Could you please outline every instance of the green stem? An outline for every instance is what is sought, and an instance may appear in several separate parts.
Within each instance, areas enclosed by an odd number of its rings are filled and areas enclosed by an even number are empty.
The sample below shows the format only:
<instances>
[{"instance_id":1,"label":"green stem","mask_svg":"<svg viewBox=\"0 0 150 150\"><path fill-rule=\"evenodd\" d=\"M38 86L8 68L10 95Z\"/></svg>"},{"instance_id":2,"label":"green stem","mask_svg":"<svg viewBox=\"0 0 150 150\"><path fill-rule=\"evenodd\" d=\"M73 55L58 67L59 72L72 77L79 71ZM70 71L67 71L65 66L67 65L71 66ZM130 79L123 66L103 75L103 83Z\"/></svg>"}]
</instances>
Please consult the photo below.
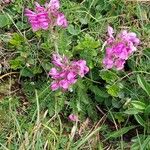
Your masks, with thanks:
<instances>
[{"instance_id":1,"label":"green stem","mask_svg":"<svg viewBox=\"0 0 150 150\"><path fill-rule=\"evenodd\" d=\"M59 53L58 45L57 38L58 40L56 33L53 29L52 27L50 30L50 34L52 42L54 45L55 51L58 55Z\"/></svg>"}]
</instances>

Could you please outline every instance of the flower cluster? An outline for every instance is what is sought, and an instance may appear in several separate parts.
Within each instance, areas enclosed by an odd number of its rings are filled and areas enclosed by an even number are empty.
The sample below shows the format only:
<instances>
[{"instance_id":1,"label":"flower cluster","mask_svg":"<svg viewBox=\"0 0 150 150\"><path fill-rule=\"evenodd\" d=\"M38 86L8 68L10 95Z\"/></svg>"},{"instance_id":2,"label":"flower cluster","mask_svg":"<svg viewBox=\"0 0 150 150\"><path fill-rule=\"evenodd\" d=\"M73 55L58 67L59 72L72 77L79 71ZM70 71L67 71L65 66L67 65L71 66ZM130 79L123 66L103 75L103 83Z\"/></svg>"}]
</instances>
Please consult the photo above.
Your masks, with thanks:
<instances>
[{"instance_id":1,"label":"flower cluster","mask_svg":"<svg viewBox=\"0 0 150 150\"><path fill-rule=\"evenodd\" d=\"M121 31L121 33L116 36L116 38L113 36L114 32L113 28L109 26L108 29L108 33L109 37L106 42L107 47L106 48L106 55L104 59L103 58L103 63L105 67L105 68L110 69L114 67L118 70L120 70L124 68L124 65L127 59L132 55L135 50L136 52L136 47L140 42L140 41L137 37L135 33L131 32L127 32L126 30Z\"/></svg>"},{"instance_id":2,"label":"flower cluster","mask_svg":"<svg viewBox=\"0 0 150 150\"><path fill-rule=\"evenodd\" d=\"M64 57L65 56L61 56L58 54L53 54L53 58L52 63L57 67L51 69L49 73L49 74L54 81L52 82L51 87L52 91L54 91L60 88L66 90L77 81L77 77L80 76L82 78L89 70L89 69L86 65L86 61L84 60L73 61L69 61L68 58Z\"/></svg>"},{"instance_id":3,"label":"flower cluster","mask_svg":"<svg viewBox=\"0 0 150 150\"><path fill-rule=\"evenodd\" d=\"M69 120L74 122L79 121L78 118L78 116L74 114L70 114L68 117Z\"/></svg>"},{"instance_id":4,"label":"flower cluster","mask_svg":"<svg viewBox=\"0 0 150 150\"><path fill-rule=\"evenodd\" d=\"M27 16L30 23L32 27L33 31L36 31L41 29L46 30L50 27L59 26L64 27L64 28L68 26L68 24L64 14L61 12L59 12L60 5L59 0L51 0L50 2L45 4L45 6L41 6L39 3L35 2L35 11L31 11L30 9L25 9L25 16Z\"/></svg>"}]
</instances>

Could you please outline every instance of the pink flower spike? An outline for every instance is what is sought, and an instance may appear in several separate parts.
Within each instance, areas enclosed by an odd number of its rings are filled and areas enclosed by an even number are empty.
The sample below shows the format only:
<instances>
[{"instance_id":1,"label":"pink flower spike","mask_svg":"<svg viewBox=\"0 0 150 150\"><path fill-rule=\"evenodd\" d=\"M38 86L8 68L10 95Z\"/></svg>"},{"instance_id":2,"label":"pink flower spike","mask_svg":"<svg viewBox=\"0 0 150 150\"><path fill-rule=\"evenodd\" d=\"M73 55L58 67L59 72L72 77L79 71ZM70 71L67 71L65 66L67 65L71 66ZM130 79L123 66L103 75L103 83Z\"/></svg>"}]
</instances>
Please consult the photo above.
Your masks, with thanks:
<instances>
[{"instance_id":1,"label":"pink flower spike","mask_svg":"<svg viewBox=\"0 0 150 150\"><path fill-rule=\"evenodd\" d=\"M66 19L64 14L60 12L59 11L60 5L59 0L52 0L48 3L47 3L43 6L42 6L37 2L35 2L35 9L36 10L32 11L28 9L25 10L25 16L27 16L30 23L32 27L33 31L36 31L41 29L46 30L50 29L48 28L50 27L59 26L64 27L64 28L68 26L67 19Z\"/></svg>"},{"instance_id":2,"label":"pink flower spike","mask_svg":"<svg viewBox=\"0 0 150 150\"><path fill-rule=\"evenodd\" d=\"M69 118L69 120L74 122L78 121L78 117L76 115L72 114L70 114L68 118Z\"/></svg>"},{"instance_id":3,"label":"pink flower spike","mask_svg":"<svg viewBox=\"0 0 150 150\"><path fill-rule=\"evenodd\" d=\"M56 24L59 26L66 28L68 25L67 19L66 19L64 14L63 13L59 13L57 17Z\"/></svg>"},{"instance_id":4,"label":"pink flower spike","mask_svg":"<svg viewBox=\"0 0 150 150\"><path fill-rule=\"evenodd\" d=\"M85 60L73 61L69 61L67 57L63 56L61 56L58 54L53 54L53 58L52 62L55 66L55 68L52 68L49 73L49 74L54 81L52 83L52 87L51 85L52 90L58 89L59 88L65 91L68 90L69 90L70 87L77 82L77 80L78 76L79 76L83 77L89 70L90 69L86 66L86 62Z\"/></svg>"},{"instance_id":5,"label":"pink flower spike","mask_svg":"<svg viewBox=\"0 0 150 150\"><path fill-rule=\"evenodd\" d=\"M104 67L107 69L110 69L114 67L118 70L120 70L124 68L125 61L133 54L133 52L137 50L136 46L140 43L140 40L137 38L136 33L132 32L129 32L126 30L121 31L120 33L115 36L117 37L113 37L113 34L114 32L112 27L108 27L108 36L109 34L107 41L106 46L106 54L104 59L103 60Z\"/></svg>"}]
</instances>

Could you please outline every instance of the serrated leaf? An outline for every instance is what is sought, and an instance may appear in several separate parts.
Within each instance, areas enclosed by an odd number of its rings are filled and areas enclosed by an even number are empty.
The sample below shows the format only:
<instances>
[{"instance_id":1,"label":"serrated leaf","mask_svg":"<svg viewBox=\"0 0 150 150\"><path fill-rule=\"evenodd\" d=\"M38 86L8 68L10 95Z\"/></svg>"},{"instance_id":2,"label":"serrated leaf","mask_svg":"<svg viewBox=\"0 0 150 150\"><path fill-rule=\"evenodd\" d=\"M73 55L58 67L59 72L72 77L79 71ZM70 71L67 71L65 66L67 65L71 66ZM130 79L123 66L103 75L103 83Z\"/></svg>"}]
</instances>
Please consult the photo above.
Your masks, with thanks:
<instances>
[{"instance_id":1,"label":"serrated leaf","mask_svg":"<svg viewBox=\"0 0 150 150\"><path fill-rule=\"evenodd\" d=\"M126 121L125 120L125 119L122 113L117 113L114 115L115 119L117 119L119 123Z\"/></svg>"},{"instance_id":2,"label":"serrated leaf","mask_svg":"<svg viewBox=\"0 0 150 150\"><path fill-rule=\"evenodd\" d=\"M98 48L100 46L100 42L96 40L91 36L88 34L86 34L83 40L79 41L77 46L74 48L77 50L84 50L82 49L88 50L89 53L91 51L91 54L95 55L94 56L97 54L93 53L96 51L92 51L90 50L93 49Z\"/></svg>"},{"instance_id":3,"label":"serrated leaf","mask_svg":"<svg viewBox=\"0 0 150 150\"><path fill-rule=\"evenodd\" d=\"M19 46L23 44L20 44L24 41L23 37L17 33L14 33L10 41L8 42L11 44L14 46L20 47Z\"/></svg>"},{"instance_id":4,"label":"serrated leaf","mask_svg":"<svg viewBox=\"0 0 150 150\"><path fill-rule=\"evenodd\" d=\"M15 69L14 70L22 68L24 61L23 57L21 60L21 57L18 57L12 60L10 60L10 65L11 69Z\"/></svg>"},{"instance_id":5,"label":"serrated leaf","mask_svg":"<svg viewBox=\"0 0 150 150\"><path fill-rule=\"evenodd\" d=\"M143 90L150 96L150 85L144 78L139 75L137 75L137 79L138 83Z\"/></svg>"},{"instance_id":6,"label":"serrated leaf","mask_svg":"<svg viewBox=\"0 0 150 150\"><path fill-rule=\"evenodd\" d=\"M114 97L118 97L119 96L120 88L117 84L113 85L110 86L109 84L106 88L107 88L107 92L112 96Z\"/></svg>"}]
</instances>

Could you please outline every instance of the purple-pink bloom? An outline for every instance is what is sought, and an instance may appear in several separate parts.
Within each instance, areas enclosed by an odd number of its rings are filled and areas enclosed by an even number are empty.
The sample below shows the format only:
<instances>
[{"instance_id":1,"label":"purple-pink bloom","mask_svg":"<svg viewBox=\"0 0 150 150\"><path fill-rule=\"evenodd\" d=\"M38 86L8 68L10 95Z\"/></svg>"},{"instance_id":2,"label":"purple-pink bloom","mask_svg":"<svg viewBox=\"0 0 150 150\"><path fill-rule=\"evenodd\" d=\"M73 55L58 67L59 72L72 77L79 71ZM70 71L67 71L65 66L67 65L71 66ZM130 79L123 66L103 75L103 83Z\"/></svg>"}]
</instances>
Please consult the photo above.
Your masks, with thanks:
<instances>
[{"instance_id":1,"label":"purple-pink bloom","mask_svg":"<svg viewBox=\"0 0 150 150\"><path fill-rule=\"evenodd\" d=\"M78 121L78 116L74 115L75 114L71 114L68 116L69 120L74 122Z\"/></svg>"},{"instance_id":2,"label":"purple-pink bloom","mask_svg":"<svg viewBox=\"0 0 150 150\"><path fill-rule=\"evenodd\" d=\"M50 2L45 4L45 6L41 6L39 3L35 2L35 9L36 10L32 11L31 10L27 8L26 10L25 8L25 16L29 17L28 18L28 20L32 27L33 31L36 31L41 29L46 30L50 29L49 28L49 27L60 26L64 28L68 26L68 23L66 18L64 14L60 12L59 11L60 5L59 0L51 0Z\"/></svg>"},{"instance_id":3,"label":"purple-pink bloom","mask_svg":"<svg viewBox=\"0 0 150 150\"><path fill-rule=\"evenodd\" d=\"M60 6L60 4L59 0L51 0L47 6L51 11L54 10L59 10Z\"/></svg>"},{"instance_id":4,"label":"purple-pink bloom","mask_svg":"<svg viewBox=\"0 0 150 150\"><path fill-rule=\"evenodd\" d=\"M4 3L9 4L11 1L12 0L3 0Z\"/></svg>"},{"instance_id":5,"label":"purple-pink bloom","mask_svg":"<svg viewBox=\"0 0 150 150\"><path fill-rule=\"evenodd\" d=\"M59 0L51 0L49 3L45 4L45 5L49 12L52 12L50 13L54 16L57 16L59 8L60 8L60 4Z\"/></svg>"},{"instance_id":6,"label":"purple-pink bloom","mask_svg":"<svg viewBox=\"0 0 150 150\"><path fill-rule=\"evenodd\" d=\"M68 25L67 21L64 14L62 13L58 13L57 20L56 21L56 25L66 28Z\"/></svg>"},{"instance_id":7,"label":"purple-pink bloom","mask_svg":"<svg viewBox=\"0 0 150 150\"><path fill-rule=\"evenodd\" d=\"M113 62L112 58L105 57L103 60L103 63L106 69L111 69L113 66Z\"/></svg>"},{"instance_id":8,"label":"purple-pink bloom","mask_svg":"<svg viewBox=\"0 0 150 150\"><path fill-rule=\"evenodd\" d=\"M116 35L116 37L113 36L114 32L113 28L109 26L108 29L108 38L106 42L106 54L104 59L103 60L104 67L107 69L110 69L114 67L118 70L122 70L126 61L133 53L138 48L135 48L139 45L140 41L137 37L135 33L131 32L127 32L126 30L121 31L120 34Z\"/></svg>"},{"instance_id":9,"label":"purple-pink bloom","mask_svg":"<svg viewBox=\"0 0 150 150\"><path fill-rule=\"evenodd\" d=\"M49 27L49 23L51 22L48 16L48 14L46 10L37 3L36 4L36 10L35 12L28 9L25 9L25 16L27 16L30 23L34 32L35 31L42 29L47 30Z\"/></svg>"},{"instance_id":10,"label":"purple-pink bloom","mask_svg":"<svg viewBox=\"0 0 150 150\"><path fill-rule=\"evenodd\" d=\"M86 61L84 60L80 60L78 61L74 61L73 64L74 68L73 66L74 70L78 70L78 74L82 77L84 77L84 76L88 71L89 73L89 69L86 65Z\"/></svg>"},{"instance_id":11,"label":"purple-pink bloom","mask_svg":"<svg viewBox=\"0 0 150 150\"><path fill-rule=\"evenodd\" d=\"M54 80L51 85L52 92L60 88L61 89L66 90L70 88L70 86L76 83L79 76L82 78L87 72L88 74L89 69L86 65L86 61L84 60L73 61L69 61L67 57L63 56L61 56L58 54L53 54L52 61L52 63L56 66L52 68L51 69L49 73L49 77L50 75L53 80Z\"/></svg>"}]
</instances>

